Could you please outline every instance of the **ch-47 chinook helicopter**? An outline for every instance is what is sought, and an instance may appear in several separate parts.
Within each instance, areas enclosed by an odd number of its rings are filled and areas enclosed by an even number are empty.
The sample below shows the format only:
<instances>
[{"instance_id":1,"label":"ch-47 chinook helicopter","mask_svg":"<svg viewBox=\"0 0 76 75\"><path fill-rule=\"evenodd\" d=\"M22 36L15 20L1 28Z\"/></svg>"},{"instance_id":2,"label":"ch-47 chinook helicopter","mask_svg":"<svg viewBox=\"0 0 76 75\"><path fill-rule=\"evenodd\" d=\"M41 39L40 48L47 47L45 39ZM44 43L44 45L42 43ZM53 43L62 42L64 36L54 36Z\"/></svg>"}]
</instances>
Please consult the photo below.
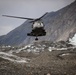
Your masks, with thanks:
<instances>
[{"instance_id":1,"label":"ch-47 chinook helicopter","mask_svg":"<svg viewBox=\"0 0 76 75\"><path fill-rule=\"evenodd\" d=\"M32 31L29 33L27 33L27 36L32 36L36 37L35 40L37 41L39 36L45 36L46 35L46 31L45 31L43 22L41 20L47 13L44 14L44 15L36 19L31 18L19 17L15 16L3 15L1 16L9 17L22 19L26 19L30 20L30 23L32 23Z\"/></svg>"}]
</instances>

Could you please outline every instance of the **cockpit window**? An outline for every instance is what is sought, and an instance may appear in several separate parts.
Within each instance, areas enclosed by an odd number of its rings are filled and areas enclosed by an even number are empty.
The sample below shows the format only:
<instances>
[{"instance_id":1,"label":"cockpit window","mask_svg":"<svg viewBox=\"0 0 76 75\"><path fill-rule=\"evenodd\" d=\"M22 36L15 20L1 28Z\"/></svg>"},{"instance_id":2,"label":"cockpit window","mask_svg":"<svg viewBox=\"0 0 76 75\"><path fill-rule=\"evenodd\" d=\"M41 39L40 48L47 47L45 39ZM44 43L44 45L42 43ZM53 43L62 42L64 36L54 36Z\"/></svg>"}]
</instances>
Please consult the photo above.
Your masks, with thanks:
<instances>
[{"instance_id":1,"label":"cockpit window","mask_svg":"<svg viewBox=\"0 0 76 75\"><path fill-rule=\"evenodd\" d=\"M34 28L36 28L43 27L43 23L40 21L41 22L38 21L36 22L34 22L33 27Z\"/></svg>"}]
</instances>

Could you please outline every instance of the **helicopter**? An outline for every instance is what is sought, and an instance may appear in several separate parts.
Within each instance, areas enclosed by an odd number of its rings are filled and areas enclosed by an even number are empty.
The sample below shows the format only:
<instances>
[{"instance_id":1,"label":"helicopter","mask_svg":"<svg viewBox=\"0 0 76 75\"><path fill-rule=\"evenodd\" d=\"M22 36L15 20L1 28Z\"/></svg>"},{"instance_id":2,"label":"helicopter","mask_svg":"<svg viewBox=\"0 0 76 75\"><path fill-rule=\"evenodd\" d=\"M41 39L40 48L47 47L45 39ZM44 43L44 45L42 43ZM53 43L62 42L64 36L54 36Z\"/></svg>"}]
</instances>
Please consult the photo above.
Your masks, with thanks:
<instances>
[{"instance_id":1,"label":"helicopter","mask_svg":"<svg viewBox=\"0 0 76 75\"><path fill-rule=\"evenodd\" d=\"M37 41L39 36L45 36L46 34L46 32L44 28L44 23L41 21L42 19L47 13L46 13L40 17L36 19L30 18L21 17L15 16L3 15L2 16L15 18L24 19L30 20L30 23L32 23L32 31L29 33L27 33L27 36L32 36L36 37L35 40Z\"/></svg>"}]
</instances>

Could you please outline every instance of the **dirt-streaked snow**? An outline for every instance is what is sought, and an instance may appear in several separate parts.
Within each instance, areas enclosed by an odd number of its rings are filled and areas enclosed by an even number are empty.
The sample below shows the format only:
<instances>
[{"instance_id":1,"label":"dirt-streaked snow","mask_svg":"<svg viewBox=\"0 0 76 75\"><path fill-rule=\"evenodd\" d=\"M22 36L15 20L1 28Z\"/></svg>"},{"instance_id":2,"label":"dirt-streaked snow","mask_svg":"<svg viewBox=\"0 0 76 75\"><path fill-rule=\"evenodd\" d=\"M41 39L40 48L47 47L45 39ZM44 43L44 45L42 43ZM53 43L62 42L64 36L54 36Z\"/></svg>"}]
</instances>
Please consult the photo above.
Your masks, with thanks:
<instances>
[{"instance_id":1,"label":"dirt-streaked snow","mask_svg":"<svg viewBox=\"0 0 76 75\"><path fill-rule=\"evenodd\" d=\"M22 58L12 54L4 52L0 52L0 57L4 59L6 59L13 62L24 63L29 63L26 61L30 59L25 58Z\"/></svg>"}]
</instances>

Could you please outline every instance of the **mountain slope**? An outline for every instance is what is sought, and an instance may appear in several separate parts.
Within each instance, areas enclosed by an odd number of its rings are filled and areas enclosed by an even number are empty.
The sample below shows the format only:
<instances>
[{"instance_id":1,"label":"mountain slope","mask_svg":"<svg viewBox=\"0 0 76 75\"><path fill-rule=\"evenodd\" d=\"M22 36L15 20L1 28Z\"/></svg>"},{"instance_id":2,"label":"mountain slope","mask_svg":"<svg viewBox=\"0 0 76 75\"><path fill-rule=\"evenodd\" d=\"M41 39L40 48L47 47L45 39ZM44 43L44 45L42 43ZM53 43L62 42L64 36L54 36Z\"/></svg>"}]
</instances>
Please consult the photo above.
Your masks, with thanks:
<instances>
[{"instance_id":1,"label":"mountain slope","mask_svg":"<svg viewBox=\"0 0 76 75\"><path fill-rule=\"evenodd\" d=\"M63 40L65 41L68 40L69 37L73 37L74 33L75 35L76 29L76 1L66 7L64 7L64 8L59 10L55 12L51 12L46 15L42 18L42 22L43 21L45 25L45 29L47 33L46 36L38 38L40 39L38 40L44 41L42 40L50 41L54 41L52 42ZM27 20L27 21L23 23L23 24L12 31L10 32L6 35L1 38L0 39L0 44L3 45L1 44L10 45L15 45L26 44L30 43L34 41L34 37L29 37L28 38L27 33L31 32L31 25L33 24L29 23L29 20Z\"/></svg>"}]
</instances>

